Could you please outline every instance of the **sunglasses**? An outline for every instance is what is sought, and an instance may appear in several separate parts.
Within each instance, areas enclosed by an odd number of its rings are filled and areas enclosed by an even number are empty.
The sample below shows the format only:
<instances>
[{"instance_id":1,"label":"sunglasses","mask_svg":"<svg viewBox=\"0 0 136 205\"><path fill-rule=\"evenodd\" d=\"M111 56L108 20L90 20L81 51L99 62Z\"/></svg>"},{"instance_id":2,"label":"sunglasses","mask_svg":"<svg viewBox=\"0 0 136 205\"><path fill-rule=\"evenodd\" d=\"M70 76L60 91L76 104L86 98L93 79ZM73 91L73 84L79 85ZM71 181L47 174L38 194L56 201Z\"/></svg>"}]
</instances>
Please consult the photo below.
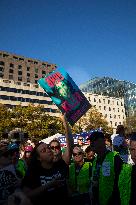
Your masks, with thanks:
<instances>
[{"instance_id":1,"label":"sunglasses","mask_svg":"<svg viewBox=\"0 0 136 205\"><path fill-rule=\"evenodd\" d=\"M73 153L73 156L78 156L82 155L82 152L77 152L79 153Z\"/></svg>"},{"instance_id":2,"label":"sunglasses","mask_svg":"<svg viewBox=\"0 0 136 205\"><path fill-rule=\"evenodd\" d=\"M83 141L83 139L79 139L77 140Z\"/></svg>"},{"instance_id":3,"label":"sunglasses","mask_svg":"<svg viewBox=\"0 0 136 205\"><path fill-rule=\"evenodd\" d=\"M60 150L60 146L59 145L57 146L51 146L51 149L54 150L55 149L56 150Z\"/></svg>"}]
</instances>

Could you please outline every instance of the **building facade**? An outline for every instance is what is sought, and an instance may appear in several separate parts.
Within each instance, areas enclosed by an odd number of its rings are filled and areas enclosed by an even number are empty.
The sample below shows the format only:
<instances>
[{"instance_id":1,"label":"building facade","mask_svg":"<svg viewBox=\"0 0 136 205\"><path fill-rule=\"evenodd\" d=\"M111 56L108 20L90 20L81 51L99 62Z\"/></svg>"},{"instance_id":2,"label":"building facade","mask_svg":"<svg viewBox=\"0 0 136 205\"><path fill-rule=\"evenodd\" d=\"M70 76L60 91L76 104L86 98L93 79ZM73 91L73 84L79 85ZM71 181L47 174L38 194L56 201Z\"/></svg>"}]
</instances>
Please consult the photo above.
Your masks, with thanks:
<instances>
[{"instance_id":1,"label":"building facade","mask_svg":"<svg viewBox=\"0 0 136 205\"><path fill-rule=\"evenodd\" d=\"M57 105L54 105L50 97L44 92L42 88L37 85L29 83L19 82L14 82L13 80L1 79L0 80L0 104L3 104L10 108L11 108L17 105L26 106L30 105L28 104L33 104L37 106L40 105L42 105L43 106L46 113L51 115L54 116L58 116L59 112L56 106Z\"/></svg>"},{"instance_id":2,"label":"building facade","mask_svg":"<svg viewBox=\"0 0 136 205\"><path fill-rule=\"evenodd\" d=\"M80 86L80 90L81 88L82 92L88 92L105 96L113 97L118 98L124 98L124 102L125 108L126 116L132 116L136 115L136 84L131 82L119 80L107 77L98 77L93 79L92 79L81 85Z\"/></svg>"},{"instance_id":3,"label":"building facade","mask_svg":"<svg viewBox=\"0 0 136 205\"><path fill-rule=\"evenodd\" d=\"M95 94L84 92L83 92L86 97L92 106L96 107L96 108L103 116L107 121L112 128L113 128L114 132L116 131L117 125L121 125L125 121L126 117L125 113L124 100L123 98L119 98L111 97Z\"/></svg>"},{"instance_id":4,"label":"building facade","mask_svg":"<svg viewBox=\"0 0 136 205\"><path fill-rule=\"evenodd\" d=\"M28 58L21 56L17 55L2 51L0 51L0 78L5 79L12 80L18 82L23 82L37 84L37 80L42 77L56 68L56 64L52 64L47 62L44 62L30 58Z\"/></svg>"},{"instance_id":5,"label":"building facade","mask_svg":"<svg viewBox=\"0 0 136 205\"><path fill-rule=\"evenodd\" d=\"M28 104L32 103L35 105L42 105L47 113L51 115L58 116L59 112L58 108L53 103L50 97L48 97L44 90L37 84L37 80L53 70L57 68L56 64L51 64L47 62L43 62L38 60L32 59L2 51L0 51L0 103L9 106L7 107L12 107L20 104L23 106L28 106ZM110 126L112 126L114 130L118 124L122 124L125 119L125 107L124 109L125 104L123 99L120 95L116 95L115 90L112 95L112 88L110 92L109 92L106 86L103 82L108 82L108 81L104 80L99 85L99 81L91 83L87 89L84 85L81 89L84 93L87 98L93 106L94 105L98 110L108 121ZM132 99L132 104L135 100L135 95ZM133 87L133 92L130 94L135 93L135 87ZM110 85L114 84L109 81L111 83L107 83ZM110 93L109 95L106 93Z\"/></svg>"}]
</instances>

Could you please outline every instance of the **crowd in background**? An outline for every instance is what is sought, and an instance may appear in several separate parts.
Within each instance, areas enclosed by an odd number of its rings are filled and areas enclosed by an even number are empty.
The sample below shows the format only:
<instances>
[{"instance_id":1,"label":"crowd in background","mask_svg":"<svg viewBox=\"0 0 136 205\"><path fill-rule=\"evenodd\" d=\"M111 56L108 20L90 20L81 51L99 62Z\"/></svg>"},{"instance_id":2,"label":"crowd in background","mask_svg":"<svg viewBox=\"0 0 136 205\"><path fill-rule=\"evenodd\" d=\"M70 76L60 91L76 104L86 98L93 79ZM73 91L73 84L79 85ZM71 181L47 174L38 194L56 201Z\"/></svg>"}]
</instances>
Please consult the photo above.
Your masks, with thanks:
<instances>
[{"instance_id":1,"label":"crowd in background","mask_svg":"<svg viewBox=\"0 0 136 205\"><path fill-rule=\"evenodd\" d=\"M120 125L117 127L116 134L111 135L105 134L101 131L94 131L85 138L81 135L78 136L77 143L73 142L71 130L64 114L62 119L65 130L66 144L64 147L58 139L51 140L49 144L43 142L33 141L26 139L22 141L15 140L11 142L6 139L1 140L0 145L0 205L31 205L54 204L54 200L56 204L98 205L129 205L136 204L136 187L135 183L136 177L136 133L132 133L128 136L126 136L124 126Z\"/></svg>"}]
</instances>

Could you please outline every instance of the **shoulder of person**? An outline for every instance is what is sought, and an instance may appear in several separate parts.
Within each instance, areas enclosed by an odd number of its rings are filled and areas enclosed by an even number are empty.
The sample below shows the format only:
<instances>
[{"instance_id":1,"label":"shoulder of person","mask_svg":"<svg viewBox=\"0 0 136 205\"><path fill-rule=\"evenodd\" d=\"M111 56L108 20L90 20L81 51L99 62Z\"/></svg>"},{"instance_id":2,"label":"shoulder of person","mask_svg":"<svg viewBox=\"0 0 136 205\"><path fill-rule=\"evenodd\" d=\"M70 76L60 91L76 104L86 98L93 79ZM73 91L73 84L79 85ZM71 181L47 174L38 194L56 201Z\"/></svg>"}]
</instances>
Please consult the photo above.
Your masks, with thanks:
<instances>
[{"instance_id":1,"label":"shoulder of person","mask_svg":"<svg viewBox=\"0 0 136 205\"><path fill-rule=\"evenodd\" d=\"M65 161L61 158L59 161L54 163L54 167L68 167L68 166Z\"/></svg>"}]
</instances>

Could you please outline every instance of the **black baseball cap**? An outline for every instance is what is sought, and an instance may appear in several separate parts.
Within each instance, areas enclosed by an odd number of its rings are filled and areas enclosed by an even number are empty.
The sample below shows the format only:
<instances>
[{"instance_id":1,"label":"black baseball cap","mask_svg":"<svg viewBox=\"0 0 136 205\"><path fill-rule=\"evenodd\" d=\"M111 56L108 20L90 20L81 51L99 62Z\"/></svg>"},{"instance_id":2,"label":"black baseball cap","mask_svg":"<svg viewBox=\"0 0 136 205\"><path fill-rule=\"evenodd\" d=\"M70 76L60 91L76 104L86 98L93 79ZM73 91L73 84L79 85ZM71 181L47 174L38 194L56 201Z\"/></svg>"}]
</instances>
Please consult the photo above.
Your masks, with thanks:
<instances>
[{"instance_id":1,"label":"black baseball cap","mask_svg":"<svg viewBox=\"0 0 136 205\"><path fill-rule=\"evenodd\" d=\"M104 134L102 132L96 131L94 132L92 132L89 137L89 138L91 142L95 141L100 138L104 139Z\"/></svg>"}]
</instances>

